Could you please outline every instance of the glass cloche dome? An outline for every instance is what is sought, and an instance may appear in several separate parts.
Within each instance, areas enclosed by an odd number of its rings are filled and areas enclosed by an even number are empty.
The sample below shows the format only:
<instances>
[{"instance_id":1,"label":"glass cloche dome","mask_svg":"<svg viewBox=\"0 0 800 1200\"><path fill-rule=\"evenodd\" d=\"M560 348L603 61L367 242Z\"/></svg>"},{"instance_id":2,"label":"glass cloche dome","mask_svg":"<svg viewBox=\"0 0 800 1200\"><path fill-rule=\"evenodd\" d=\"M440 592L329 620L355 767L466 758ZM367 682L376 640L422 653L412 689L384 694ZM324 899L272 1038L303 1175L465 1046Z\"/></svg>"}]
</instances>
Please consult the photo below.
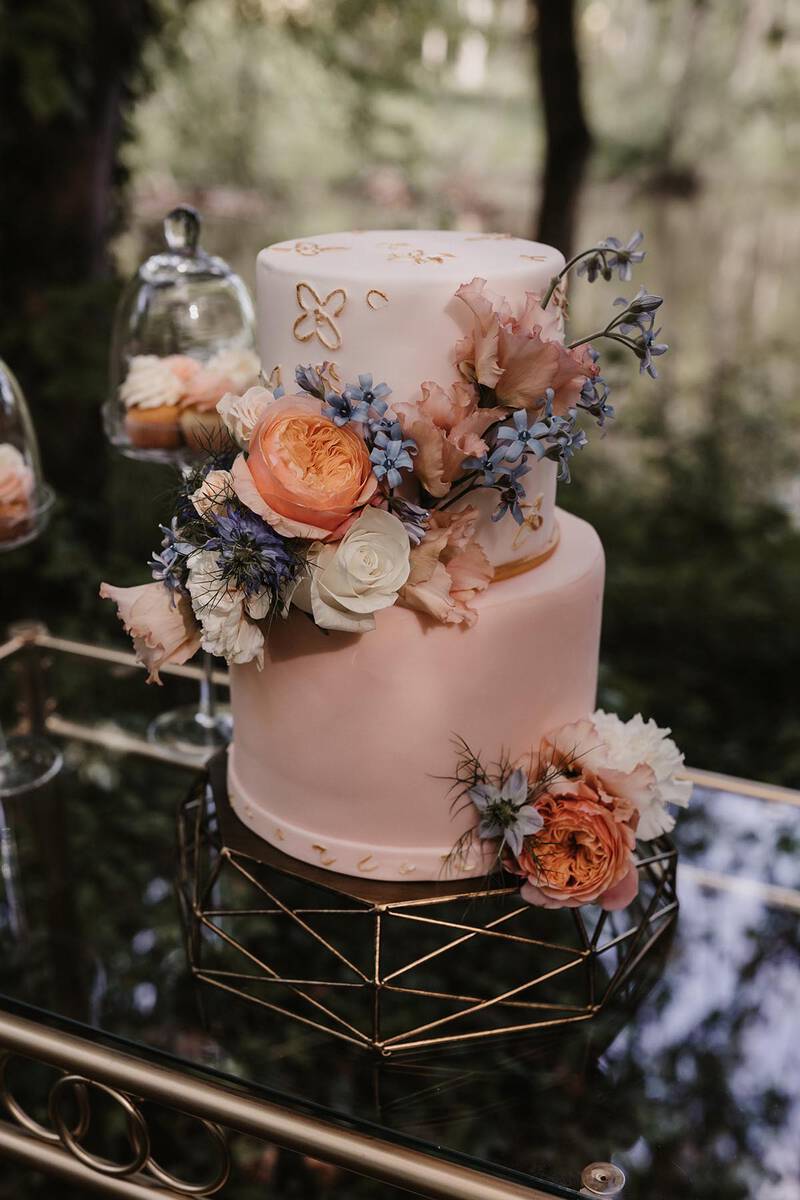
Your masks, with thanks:
<instances>
[{"instance_id":1,"label":"glass cloche dome","mask_svg":"<svg viewBox=\"0 0 800 1200\"><path fill-rule=\"evenodd\" d=\"M54 499L53 492L43 480L36 435L25 399L19 384L9 367L0 359L0 551L11 550L32 540L42 531L49 517Z\"/></svg>"},{"instance_id":2,"label":"glass cloche dome","mask_svg":"<svg viewBox=\"0 0 800 1200\"><path fill-rule=\"evenodd\" d=\"M181 464L224 443L227 436L216 411L216 404L226 392L240 393L258 382L259 364L254 348L254 309L246 286L225 261L209 255L199 246L200 216L193 208L180 206L169 213L163 222L167 250L146 260L123 292L116 314L110 363L110 393L105 409L106 430L110 441L128 456Z\"/></svg>"}]
</instances>

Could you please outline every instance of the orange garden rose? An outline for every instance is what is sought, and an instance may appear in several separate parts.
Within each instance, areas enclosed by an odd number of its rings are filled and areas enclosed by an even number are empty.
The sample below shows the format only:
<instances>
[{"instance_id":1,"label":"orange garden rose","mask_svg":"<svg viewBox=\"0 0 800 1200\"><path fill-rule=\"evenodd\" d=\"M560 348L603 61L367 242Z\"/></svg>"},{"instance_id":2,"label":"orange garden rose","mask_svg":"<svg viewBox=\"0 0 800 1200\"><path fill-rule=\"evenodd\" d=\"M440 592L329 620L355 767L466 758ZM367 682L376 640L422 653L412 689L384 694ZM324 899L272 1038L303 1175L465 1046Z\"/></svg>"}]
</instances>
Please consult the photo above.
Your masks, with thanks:
<instances>
[{"instance_id":1,"label":"orange garden rose","mask_svg":"<svg viewBox=\"0 0 800 1200\"><path fill-rule=\"evenodd\" d=\"M556 794L549 792L536 801L535 807L545 821L541 832L526 840L522 853L518 856L519 872L528 876L520 894L528 902L549 908L574 907L595 902L607 910L625 908L638 892L638 873L631 856L636 843L634 831L614 806L603 802L591 788L581 783L565 786Z\"/></svg>"},{"instance_id":2,"label":"orange garden rose","mask_svg":"<svg viewBox=\"0 0 800 1200\"><path fill-rule=\"evenodd\" d=\"M232 471L234 489L242 502L260 515L281 535L325 541L338 540L346 530L353 514L368 502L376 490L377 482L364 440L349 426L339 426L321 414L320 401L306 395L292 395L271 401L251 434L247 461L242 456L235 462Z\"/></svg>"}]
</instances>

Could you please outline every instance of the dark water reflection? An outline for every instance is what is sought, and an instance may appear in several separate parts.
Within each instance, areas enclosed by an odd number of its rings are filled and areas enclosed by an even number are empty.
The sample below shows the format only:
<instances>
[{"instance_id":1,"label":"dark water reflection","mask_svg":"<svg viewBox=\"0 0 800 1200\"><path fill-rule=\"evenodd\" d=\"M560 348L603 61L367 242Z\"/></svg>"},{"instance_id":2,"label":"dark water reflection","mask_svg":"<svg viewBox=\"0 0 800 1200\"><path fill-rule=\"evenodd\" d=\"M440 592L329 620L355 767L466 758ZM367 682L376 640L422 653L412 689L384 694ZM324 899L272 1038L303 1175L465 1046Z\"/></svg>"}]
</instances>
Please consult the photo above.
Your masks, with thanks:
<instances>
[{"instance_id":1,"label":"dark water reflection","mask_svg":"<svg viewBox=\"0 0 800 1200\"><path fill-rule=\"evenodd\" d=\"M32 799L16 817L22 863L21 889L31 933L16 943L4 926L0 943L0 990L13 1000L40 1007L150 1048L315 1103L353 1120L384 1125L390 1132L567 1187L576 1187L582 1167L592 1160L614 1160L628 1173L627 1197L658 1200L681 1196L795 1200L800 1194L800 870L796 850L798 808L725 793L701 792L679 829L681 914L667 958L642 974L628 1008L617 1005L603 1019L544 1040L514 1040L376 1063L362 1053L233 999L198 992L187 974L175 883L175 809L190 783L186 772L71 746L69 769L50 795ZM118 709L138 691L138 678L114 690ZM344 1176L325 1185L352 1195L353 1181Z\"/></svg>"}]
</instances>

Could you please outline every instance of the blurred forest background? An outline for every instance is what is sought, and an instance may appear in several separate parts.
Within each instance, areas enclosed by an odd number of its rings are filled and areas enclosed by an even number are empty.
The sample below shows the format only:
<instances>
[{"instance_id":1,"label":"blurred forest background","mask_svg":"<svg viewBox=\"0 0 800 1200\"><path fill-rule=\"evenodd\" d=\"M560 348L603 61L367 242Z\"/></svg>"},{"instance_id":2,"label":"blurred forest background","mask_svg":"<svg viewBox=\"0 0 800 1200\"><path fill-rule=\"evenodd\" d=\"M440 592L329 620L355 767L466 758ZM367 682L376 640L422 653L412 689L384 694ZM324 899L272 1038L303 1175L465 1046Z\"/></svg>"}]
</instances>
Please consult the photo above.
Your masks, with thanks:
<instances>
[{"instance_id":1,"label":"blurred forest background","mask_svg":"<svg viewBox=\"0 0 800 1200\"><path fill-rule=\"evenodd\" d=\"M172 480L168 470L122 460L105 445L100 424L112 311L122 283L160 242L160 219L176 202L193 202L205 215L203 245L229 259L252 287L256 251L277 238L356 227L441 226L540 235L564 248L643 228L649 253L638 280L665 296L662 337L672 345L656 386L630 379L630 366L607 357L618 419L581 457L559 503L593 521L608 557L600 702L627 715L640 709L672 727L691 764L800 785L800 621L800 455L796 374L798 250L797 174L800 163L800 13L790 0L481 0L60 0L0 0L0 349L26 389L60 508L45 538L0 563L3 623L35 615L63 634L121 642L114 613L96 599L98 581L141 582ZM572 328L587 332L621 286L578 282L571 294Z\"/></svg>"}]
</instances>

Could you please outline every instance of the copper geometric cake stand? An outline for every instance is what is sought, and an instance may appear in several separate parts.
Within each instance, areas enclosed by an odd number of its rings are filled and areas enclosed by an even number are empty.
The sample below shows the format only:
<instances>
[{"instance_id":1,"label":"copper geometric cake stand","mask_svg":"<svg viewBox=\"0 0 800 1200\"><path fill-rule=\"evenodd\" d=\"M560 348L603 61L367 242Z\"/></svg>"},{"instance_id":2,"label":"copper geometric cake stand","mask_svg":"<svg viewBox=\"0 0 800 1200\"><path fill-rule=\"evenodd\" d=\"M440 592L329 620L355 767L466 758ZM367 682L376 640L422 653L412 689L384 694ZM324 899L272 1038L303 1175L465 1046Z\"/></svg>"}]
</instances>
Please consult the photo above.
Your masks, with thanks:
<instances>
[{"instance_id":1,"label":"copper geometric cake stand","mask_svg":"<svg viewBox=\"0 0 800 1200\"><path fill-rule=\"evenodd\" d=\"M627 910L608 914L593 906L553 911L532 907L520 900L518 883L506 877L458 882L392 883L344 876L294 860L255 836L234 814L227 799L224 750L210 764L208 775L189 796L179 812L180 881L190 966L194 979L239 999L383 1055L553 1028L590 1020L634 985L636 969L670 931L677 916L676 849L666 836L651 843L651 852L639 861L640 895Z\"/></svg>"}]
</instances>

